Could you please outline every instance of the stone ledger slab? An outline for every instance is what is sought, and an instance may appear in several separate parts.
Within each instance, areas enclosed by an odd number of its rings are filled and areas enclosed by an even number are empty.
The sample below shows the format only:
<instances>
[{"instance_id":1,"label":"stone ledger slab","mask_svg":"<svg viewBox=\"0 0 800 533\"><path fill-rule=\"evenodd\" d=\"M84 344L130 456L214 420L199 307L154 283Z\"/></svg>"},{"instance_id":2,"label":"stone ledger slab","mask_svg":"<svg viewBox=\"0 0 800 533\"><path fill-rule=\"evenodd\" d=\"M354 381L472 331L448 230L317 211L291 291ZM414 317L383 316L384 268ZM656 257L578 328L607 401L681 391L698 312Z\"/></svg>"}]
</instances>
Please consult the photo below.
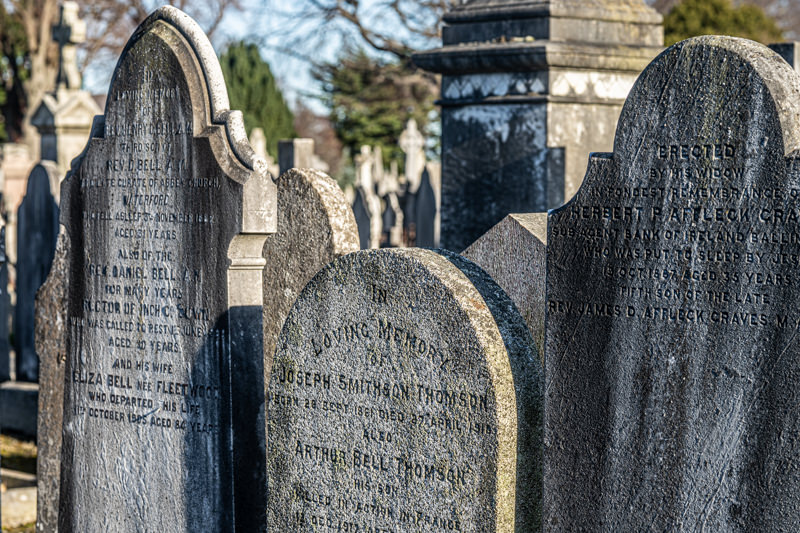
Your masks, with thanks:
<instances>
[{"instance_id":1,"label":"stone ledger slab","mask_svg":"<svg viewBox=\"0 0 800 533\"><path fill-rule=\"evenodd\" d=\"M547 271L545 474L545 531L680 531L787 531L796 529L800 514L800 451L793 436L800 433L796 379L800 372L797 263L800 259L800 161L796 156L800 143L800 78L777 54L753 42L719 36L687 40L668 49L645 69L624 105L612 153L592 156L583 186L567 205L549 213Z\"/></svg>"},{"instance_id":2,"label":"stone ledger slab","mask_svg":"<svg viewBox=\"0 0 800 533\"><path fill-rule=\"evenodd\" d=\"M541 374L534 347L524 322L501 289L476 265L452 253L415 249L359 251L333 261L312 279L293 306L281 333L271 376L268 403L268 434L269 528L275 531L315 531L320 529L430 531L434 530L485 531L532 531L539 527L541 420Z\"/></svg>"},{"instance_id":3,"label":"stone ledger slab","mask_svg":"<svg viewBox=\"0 0 800 533\"><path fill-rule=\"evenodd\" d=\"M69 238L68 319L59 523L60 533L91 531L264 531L266 514L264 436L258 422L263 406L262 290L262 244L275 225L276 192L263 160L256 158L246 139L241 113L229 111L224 82L213 48L195 22L178 10L167 6L154 12L135 32L122 53L112 79L104 116L100 117L85 152L62 187L62 222Z\"/></svg>"},{"instance_id":4,"label":"stone ledger slab","mask_svg":"<svg viewBox=\"0 0 800 533\"><path fill-rule=\"evenodd\" d=\"M510 214L462 252L463 256L474 262L490 275L512 300L525 320L538 349L541 354L544 348L545 282L547 213Z\"/></svg>"}]
</instances>

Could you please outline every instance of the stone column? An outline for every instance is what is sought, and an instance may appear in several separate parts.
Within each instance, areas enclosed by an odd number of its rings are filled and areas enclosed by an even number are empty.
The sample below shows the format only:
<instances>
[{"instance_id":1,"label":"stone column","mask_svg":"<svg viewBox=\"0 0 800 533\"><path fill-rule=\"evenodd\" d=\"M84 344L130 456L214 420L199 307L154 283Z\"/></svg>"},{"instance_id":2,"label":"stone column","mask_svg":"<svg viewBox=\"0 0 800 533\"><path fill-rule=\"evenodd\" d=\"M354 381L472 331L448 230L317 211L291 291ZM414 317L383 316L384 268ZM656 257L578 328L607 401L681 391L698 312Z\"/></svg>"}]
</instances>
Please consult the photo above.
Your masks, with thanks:
<instances>
[{"instance_id":1,"label":"stone column","mask_svg":"<svg viewBox=\"0 0 800 533\"><path fill-rule=\"evenodd\" d=\"M443 47L414 55L418 67L442 74L442 167L441 246L461 251L509 213L542 211L562 204L574 194L582 182L589 152L611 151L617 121L623 102L639 73L663 47L662 17L641 0L597 0L589 4L575 0L526 1L496 0L468 0L444 16Z\"/></svg>"}]
</instances>

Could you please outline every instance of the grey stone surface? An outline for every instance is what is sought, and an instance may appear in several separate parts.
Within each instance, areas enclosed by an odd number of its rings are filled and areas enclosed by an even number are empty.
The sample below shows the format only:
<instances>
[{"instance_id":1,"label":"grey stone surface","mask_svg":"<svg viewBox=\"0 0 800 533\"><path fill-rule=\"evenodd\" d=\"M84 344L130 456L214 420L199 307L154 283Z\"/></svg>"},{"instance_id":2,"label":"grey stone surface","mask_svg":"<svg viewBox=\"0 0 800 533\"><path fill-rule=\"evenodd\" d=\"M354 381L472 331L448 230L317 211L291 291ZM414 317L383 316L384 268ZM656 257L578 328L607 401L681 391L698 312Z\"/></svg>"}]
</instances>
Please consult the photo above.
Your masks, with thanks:
<instances>
[{"instance_id":1,"label":"grey stone surface","mask_svg":"<svg viewBox=\"0 0 800 533\"><path fill-rule=\"evenodd\" d=\"M540 354L544 352L545 279L547 213L529 213L527 214L511 214L489 230L461 254L481 267L509 296L526 322Z\"/></svg>"},{"instance_id":2,"label":"grey stone surface","mask_svg":"<svg viewBox=\"0 0 800 533\"><path fill-rule=\"evenodd\" d=\"M310 169L292 169L285 173L277 180L278 208L277 232L267 238L263 251L263 256L266 262L263 279L264 303L264 334L265 386L269 381L269 374L280 331L291 307L304 287L320 269L336 258L359 249L358 231L353 213L342 191L334 180L322 172Z\"/></svg>"},{"instance_id":3,"label":"grey stone surface","mask_svg":"<svg viewBox=\"0 0 800 533\"><path fill-rule=\"evenodd\" d=\"M262 249L267 234L275 229L276 193L263 160L257 158L247 141L241 113L229 111L224 81L213 47L193 20L175 8L163 7L146 19L127 43L113 75L104 116L98 118L87 148L62 186L62 223L70 240L67 347L59 515L60 533L92 531L264 531L266 514L264 436L258 413L263 410Z\"/></svg>"},{"instance_id":4,"label":"grey stone surface","mask_svg":"<svg viewBox=\"0 0 800 533\"><path fill-rule=\"evenodd\" d=\"M800 520L800 452L794 436L800 434L797 385L800 366L797 266L800 255L800 214L796 204L800 189L800 77L776 54L755 42L723 37L704 37L681 42L660 55L642 74L623 108L612 153L592 156L585 181L573 201L550 213L548 225L547 278L545 459L545 531L793 531Z\"/></svg>"},{"instance_id":5,"label":"grey stone surface","mask_svg":"<svg viewBox=\"0 0 800 533\"><path fill-rule=\"evenodd\" d=\"M571 0L531 1L508 0L459 4L444 16L443 48L414 54L414 62L422 68L442 74L442 140L441 246L456 251L464 249L510 213L542 212L560 205L577 191L585 172L585 161L587 153L611 150L612 135L624 100L642 69L662 50L661 16L641 0L594 0L590 2Z\"/></svg>"},{"instance_id":6,"label":"grey stone surface","mask_svg":"<svg viewBox=\"0 0 800 533\"><path fill-rule=\"evenodd\" d=\"M46 281L36 294L35 336L36 351L40 358L37 430L37 501L36 532L47 533L56 531L58 526L58 512L63 410L67 332L67 287L69 247L70 242L62 229L59 236L51 268Z\"/></svg>"},{"instance_id":7,"label":"grey stone surface","mask_svg":"<svg viewBox=\"0 0 800 533\"><path fill-rule=\"evenodd\" d=\"M45 281L52 263L59 231L59 209L53 191L60 183L57 168L53 162L43 161L34 167L28 179L26 194L19 207L17 221L18 243L17 262L16 298L13 327L16 355L16 380L38 382L39 362L35 347L34 328L34 305L37 291Z\"/></svg>"},{"instance_id":8,"label":"grey stone surface","mask_svg":"<svg viewBox=\"0 0 800 533\"><path fill-rule=\"evenodd\" d=\"M434 531L495 532L534 531L539 527L541 488L541 370L533 343L521 317L501 289L478 266L452 253L417 249L356 251L327 265L303 290L284 324L273 366L268 399L268 464L269 498L268 520L270 531Z\"/></svg>"}]
</instances>

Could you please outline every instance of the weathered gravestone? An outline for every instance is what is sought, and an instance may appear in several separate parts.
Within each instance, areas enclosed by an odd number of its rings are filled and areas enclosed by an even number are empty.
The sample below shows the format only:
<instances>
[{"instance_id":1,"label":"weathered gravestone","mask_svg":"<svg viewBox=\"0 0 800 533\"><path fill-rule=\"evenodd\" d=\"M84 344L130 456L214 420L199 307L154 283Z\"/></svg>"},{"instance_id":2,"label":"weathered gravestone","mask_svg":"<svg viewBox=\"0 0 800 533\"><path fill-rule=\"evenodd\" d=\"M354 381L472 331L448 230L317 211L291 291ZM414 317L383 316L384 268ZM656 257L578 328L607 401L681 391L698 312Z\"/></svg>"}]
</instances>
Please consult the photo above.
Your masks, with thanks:
<instances>
[{"instance_id":1,"label":"weathered gravestone","mask_svg":"<svg viewBox=\"0 0 800 533\"><path fill-rule=\"evenodd\" d=\"M536 352L521 317L501 289L474 264L454 254L417 249L359 251L329 263L304 289L283 326L273 366L268 397L268 524L271 531L418 531L511 532L534 531L540 525L541 471L541 374Z\"/></svg>"},{"instance_id":2,"label":"weathered gravestone","mask_svg":"<svg viewBox=\"0 0 800 533\"><path fill-rule=\"evenodd\" d=\"M264 334L265 384L268 384L270 370L280 331L291 307L304 287L321 268L336 258L359 249L359 237L353 213L342 191L334 180L320 171L309 169L292 169L285 173L276 181L278 198L278 213L277 232L267 238L263 251L263 256L266 262L263 279L264 303Z\"/></svg>"},{"instance_id":3,"label":"weathered gravestone","mask_svg":"<svg viewBox=\"0 0 800 533\"><path fill-rule=\"evenodd\" d=\"M623 108L612 154L592 156L585 181L572 201L549 215L547 260L545 522L546 531L791 531L800 522L800 416L797 387L800 370L798 265L800 261L800 161L795 157L800 146L800 78L780 57L761 45L735 38L703 37L676 44L657 58L642 74Z\"/></svg>"},{"instance_id":4,"label":"weathered gravestone","mask_svg":"<svg viewBox=\"0 0 800 533\"><path fill-rule=\"evenodd\" d=\"M59 208L54 195L60 182L56 165L49 161L42 161L34 167L28 179L26 194L18 210L18 234L16 300L13 329L16 352L17 380L28 381L38 381L39 363L34 342L34 304L36 292L46 279L52 262L59 230Z\"/></svg>"},{"instance_id":5,"label":"weathered gravestone","mask_svg":"<svg viewBox=\"0 0 800 533\"><path fill-rule=\"evenodd\" d=\"M62 221L70 241L68 288L68 324L59 531L261 531L265 526L266 500L263 424L259 429L259 410L263 411L262 249L267 232L274 230L276 201L274 184L247 142L240 112L230 112L224 82L213 48L197 25L181 11L167 6L156 11L134 32L116 67L99 133L94 134L80 163L62 187Z\"/></svg>"},{"instance_id":6,"label":"weathered gravestone","mask_svg":"<svg viewBox=\"0 0 800 533\"><path fill-rule=\"evenodd\" d=\"M543 351L545 303L545 272L547 213L510 214L482 236L461 254L481 267L506 293L510 297L525 320L540 353Z\"/></svg>"},{"instance_id":7,"label":"weathered gravestone","mask_svg":"<svg viewBox=\"0 0 800 533\"><path fill-rule=\"evenodd\" d=\"M63 231L58 238L50 271L45 282L36 294L35 319L35 341L36 351L40 359L37 428L37 508L36 531L43 533L57 531L63 410L64 368L66 356L67 308L67 259L70 254L68 247L70 242Z\"/></svg>"}]
</instances>

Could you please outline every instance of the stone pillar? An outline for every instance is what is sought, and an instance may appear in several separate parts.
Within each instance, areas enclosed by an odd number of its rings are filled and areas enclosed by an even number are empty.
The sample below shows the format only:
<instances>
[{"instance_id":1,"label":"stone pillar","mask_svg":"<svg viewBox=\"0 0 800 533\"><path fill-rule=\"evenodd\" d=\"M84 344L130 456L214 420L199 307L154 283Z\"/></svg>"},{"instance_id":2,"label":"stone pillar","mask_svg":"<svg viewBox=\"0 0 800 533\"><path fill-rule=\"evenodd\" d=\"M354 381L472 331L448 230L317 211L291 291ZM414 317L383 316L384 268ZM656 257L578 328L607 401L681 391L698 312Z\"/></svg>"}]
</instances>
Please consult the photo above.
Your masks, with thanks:
<instances>
[{"instance_id":1,"label":"stone pillar","mask_svg":"<svg viewBox=\"0 0 800 533\"><path fill-rule=\"evenodd\" d=\"M576 192L582 181L589 152L611 151L617 121L623 102L639 73L663 47L662 17L641 0L597 0L589 4L575 0L468 0L444 16L443 47L414 55L414 61L419 67L442 74L442 168L441 247L461 251L509 213L542 211L561 205Z\"/></svg>"}]
</instances>

